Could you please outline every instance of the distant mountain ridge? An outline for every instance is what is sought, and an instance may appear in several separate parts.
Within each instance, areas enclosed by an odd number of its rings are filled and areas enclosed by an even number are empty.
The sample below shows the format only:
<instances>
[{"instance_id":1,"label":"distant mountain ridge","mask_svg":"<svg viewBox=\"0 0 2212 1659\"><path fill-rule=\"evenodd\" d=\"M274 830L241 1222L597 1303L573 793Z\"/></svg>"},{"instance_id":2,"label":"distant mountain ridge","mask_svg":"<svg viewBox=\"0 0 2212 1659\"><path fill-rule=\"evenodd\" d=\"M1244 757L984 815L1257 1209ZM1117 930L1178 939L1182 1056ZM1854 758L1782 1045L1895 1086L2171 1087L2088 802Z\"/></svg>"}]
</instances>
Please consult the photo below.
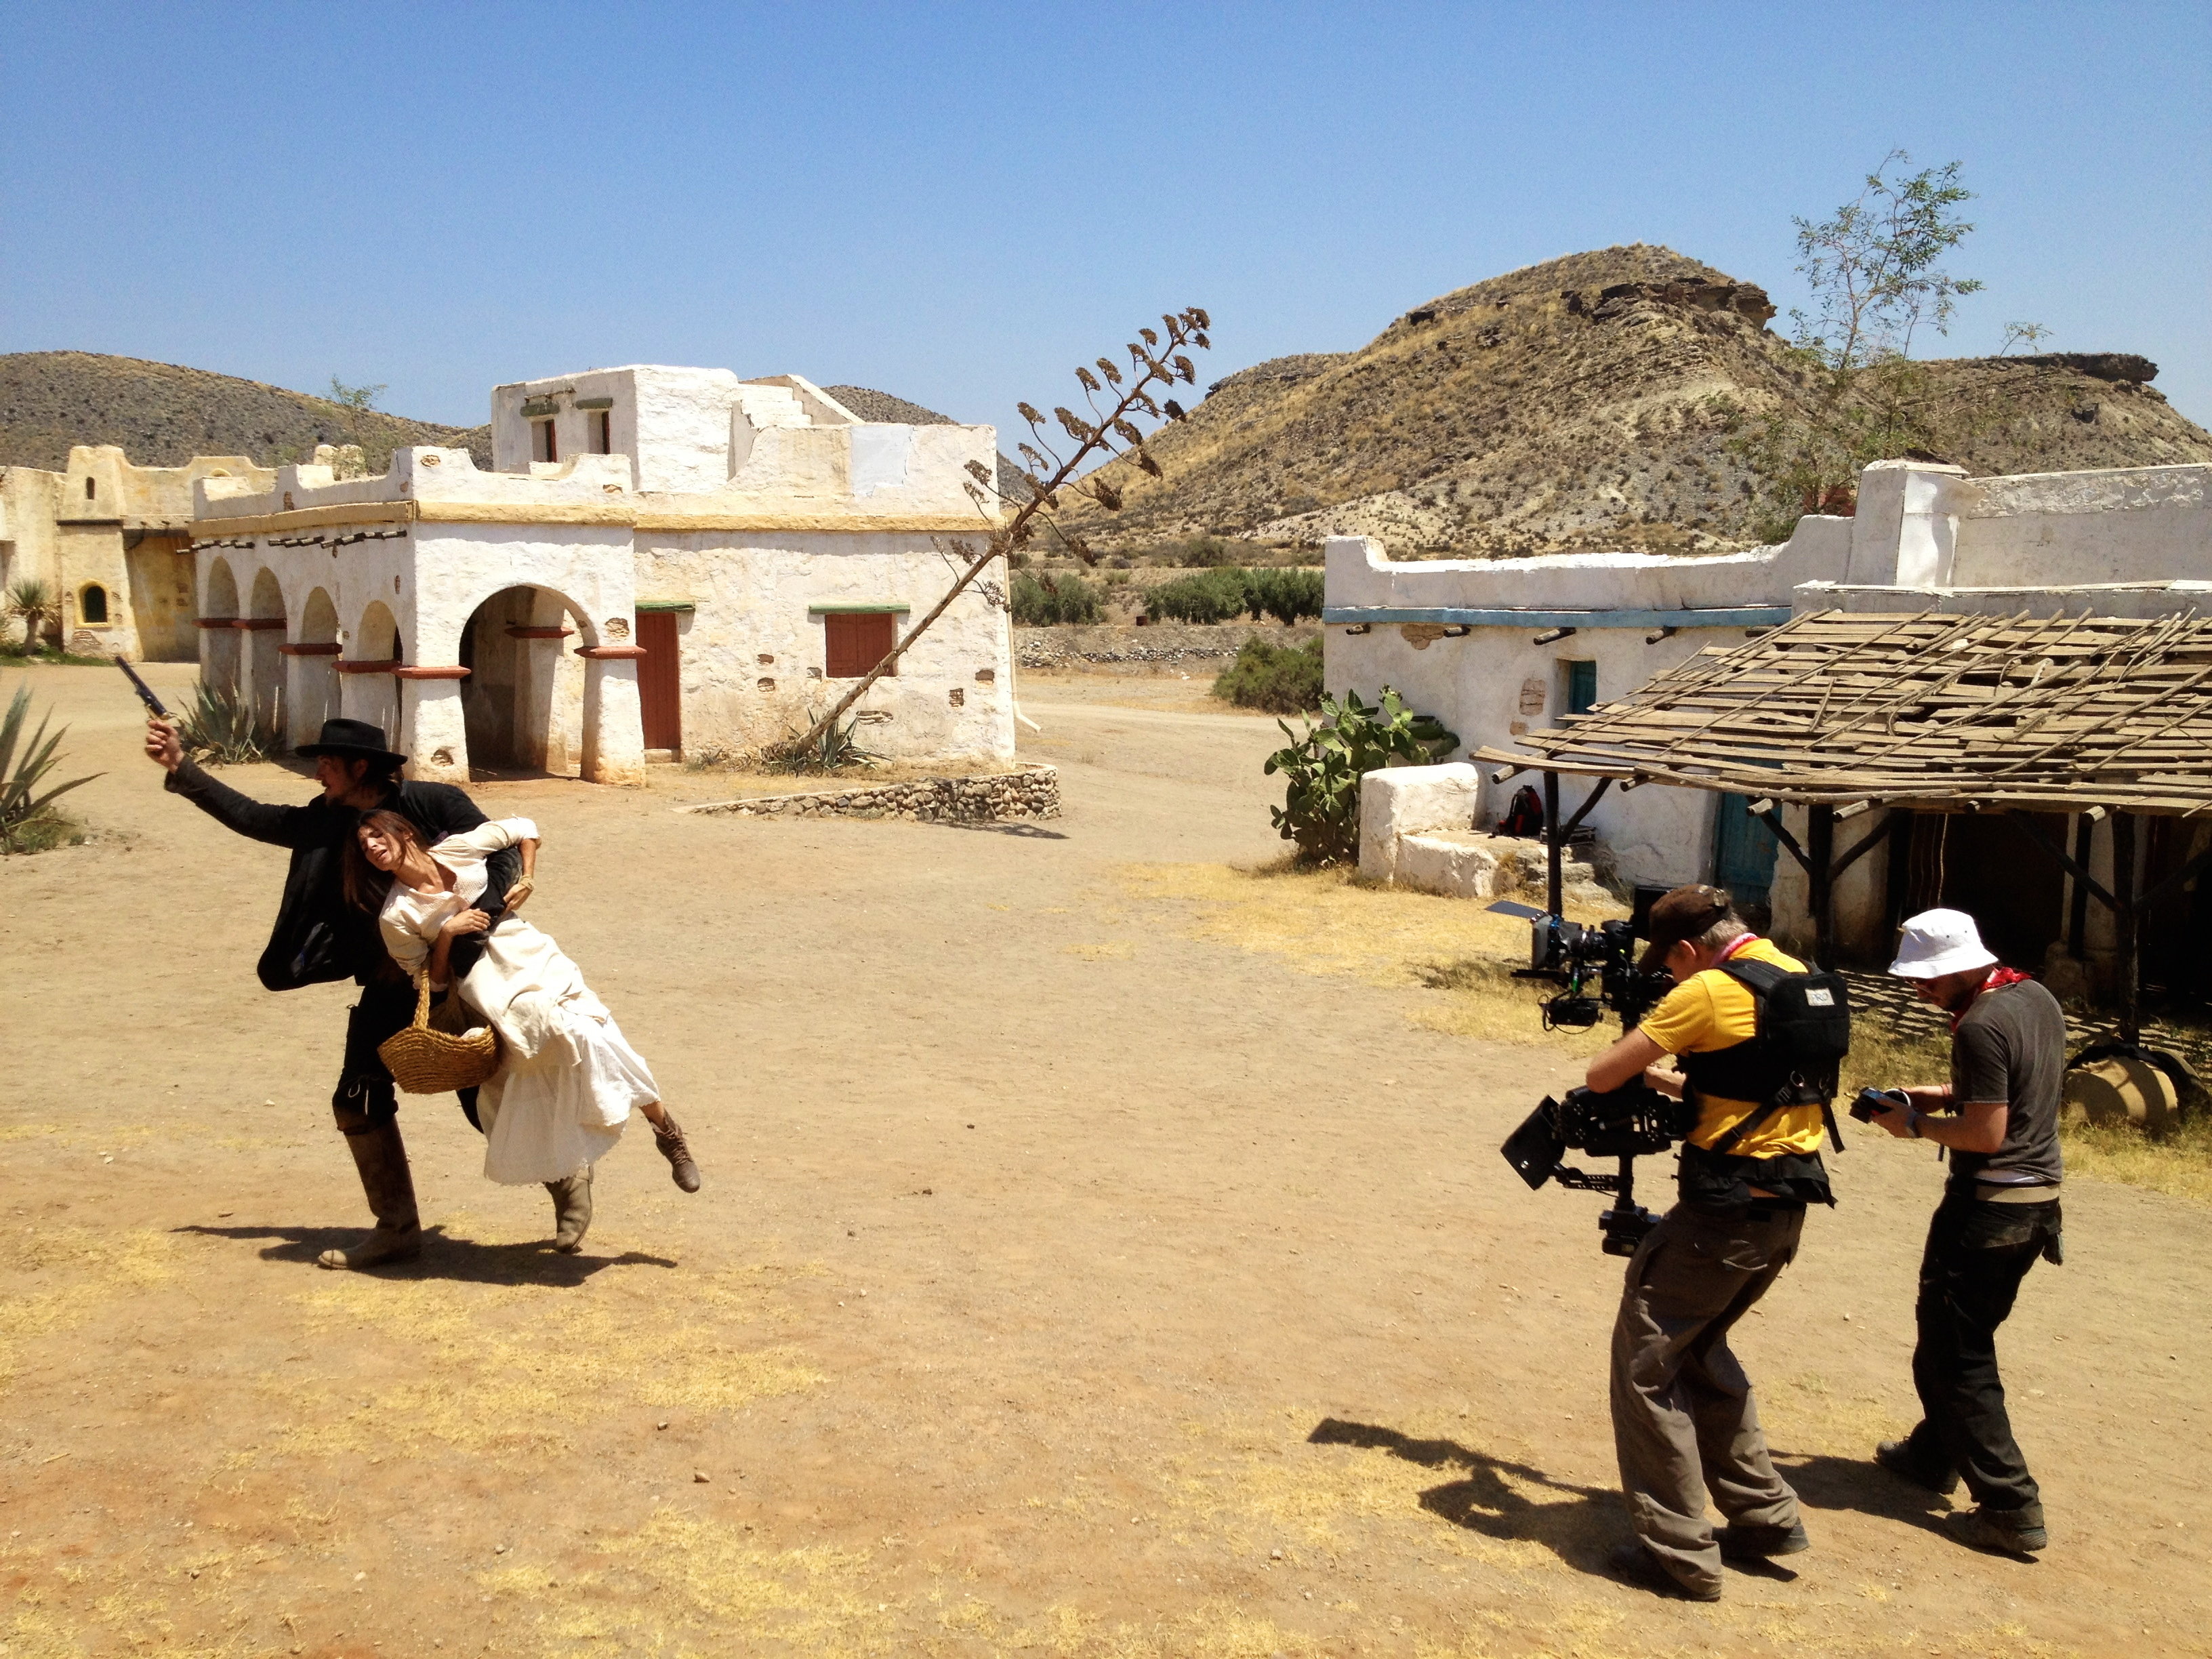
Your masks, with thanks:
<instances>
[{"instance_id":1,"label":"distant mountain ridge","mask_svg":"<svg viewBox=\"0 0 2212 1659\"><path fill-rule=\"evenodd\" d=\"M1121 463L1109 471L1127 501L1120 515L1076 507L1090 538L1107 548L1197 534L1244 534L1306 543L1333 534L1373 534L1398 555L1486 556L1606 548L1692 553L1752 545L1773 531L1748 467L1729 441L1744 420L1806 400L1809 383L1767 324L1775 309L1762 289L1663 247L1635 245L1566 256L1473 284L1409 309L1357 351L1291 355L1255 365L1215 382L1188 422L1167 428L1149 444L1165 476L1152 481ZM2002 389L2014 412L1946 457L1978 475L2212 461L2212 435L2174 411L2149 384L2156 366L2129 353L2093 353L1936 362L1924 366L1946 386Z\"/></svg>"}]
</instances>

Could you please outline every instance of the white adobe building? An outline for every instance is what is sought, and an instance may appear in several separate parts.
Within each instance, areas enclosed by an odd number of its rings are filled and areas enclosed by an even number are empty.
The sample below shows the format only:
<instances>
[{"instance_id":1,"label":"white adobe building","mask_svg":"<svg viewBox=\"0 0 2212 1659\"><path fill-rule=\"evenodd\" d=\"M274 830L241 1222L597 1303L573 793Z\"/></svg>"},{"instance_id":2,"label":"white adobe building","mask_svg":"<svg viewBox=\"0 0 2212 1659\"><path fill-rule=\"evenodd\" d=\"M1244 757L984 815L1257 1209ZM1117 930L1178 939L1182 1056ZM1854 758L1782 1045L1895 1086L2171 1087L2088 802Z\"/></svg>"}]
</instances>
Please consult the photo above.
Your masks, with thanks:
<instances>
[{"instance_id":1,"label":"white adobe building","mask_svg":"<svg viewBox=\"0 0 2212 1659\"><path fill-rule=\"evenodd\" d=\"M1373 698L1387 685L1456 732L1462 750L1515 750L1515 738L1639 687L1707 647L1729 647L1800 611L1947 612L2143 617L2212 607L2212 466L2199 465L1968 479L1957 467L1881 462L1863 472L1856 518L1804 517L1787 544L1741 554L1690 558L1632 554L1567 555L1515 560L1392 562L1372 539L1336 538L1327 545L1325 683ZM1803 876L1748 817L1744 797L1654 784L1607 793L1588 817L1626 882L1664 885L1715 879L1747 898L1771 899L1777 932L1790 937L1803 924ZM1845 939L1869 951L1887 941L1884 915L1908 890L1916 903L1941 888L1948 901L2002 906L2014 914L2017 960L2040 954L2071 891L2061 878L2024 863L2000 823L1947 823L1935 853L1907 838L1893 878L1884 859L1862 860L1837 888L1837 923ZM1493 823L1532 772L1498 784L1486 765L1463 781L1474 829ZM1872 814L1838 830L1839 855L1879 819ZM1589 786L1565 779L1562 811L1573 812ZM2100 839L2092 868L2109 871L2110 850ZM2109 922L2093 914L2087 926L2093 945ZM2179 859L2177 846L2142 858Z\"/></svg>"},{"instance_id":2,"label":"white adobe building","mask_svg":"<svg viewBox=\"0 0 2212 1659\"><path fill-rule=\"evenodd\" d=\"M648 759L754 750L800 729L890 649L901 626L941 599L957 572L938 543L987 534L993 526L966 490L970 462L989 470L996 455L991 426L870 424L797 375L742 382L728 370L635 366L501 386L492 393L495 471L486 474L460 449L403 448L382 477L338 480L331 466L285 465L267 477L197 479L192 523L203 678L249 696L263 719L299 743L335 714L382 724L419 779L466 781L471 766L573 772L595 782L636 781ZM901 758L990 762L1014 752L1009 625L1000 599L982 582L969 589L859 706L870 749Z\"/></svg>"}]
</instances>

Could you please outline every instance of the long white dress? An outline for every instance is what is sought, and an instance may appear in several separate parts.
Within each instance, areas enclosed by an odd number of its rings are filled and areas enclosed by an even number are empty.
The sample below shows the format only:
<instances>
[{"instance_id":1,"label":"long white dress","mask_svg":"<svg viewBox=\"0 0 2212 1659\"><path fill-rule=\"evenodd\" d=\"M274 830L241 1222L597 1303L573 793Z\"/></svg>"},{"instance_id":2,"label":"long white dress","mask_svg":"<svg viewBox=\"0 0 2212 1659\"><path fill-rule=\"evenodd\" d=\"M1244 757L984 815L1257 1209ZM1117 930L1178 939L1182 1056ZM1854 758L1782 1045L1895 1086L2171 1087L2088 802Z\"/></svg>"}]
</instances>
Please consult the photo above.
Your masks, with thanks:
<instances>
[{"instance_id":1,"label":"long white dress","mask_svg":"<svg viewBox=\"0 0 2212 1659\"><path fill-rule=\"evenodd\" d=\"M579 969L544 932L510 914L491 929L480 959L460 981L460 996L495 1029L503 1043L500 1069L479 1092L478 1114L487 1140L484 1174L496 1182L520 1184L559 1181L576 1173L614 1147L633 1108L659 1101L659 1091L646 1062L625 1040L608 1010L589 990ZM486 886L485 862L491 854L538 835L532 821L518 817L491 822L435 843L430 856L455 879L450 891L422 892L396 882L379 914L382 935L392 957L411 977L422 970L445 921L479 900Z\"/></svg>"}]
</instances>

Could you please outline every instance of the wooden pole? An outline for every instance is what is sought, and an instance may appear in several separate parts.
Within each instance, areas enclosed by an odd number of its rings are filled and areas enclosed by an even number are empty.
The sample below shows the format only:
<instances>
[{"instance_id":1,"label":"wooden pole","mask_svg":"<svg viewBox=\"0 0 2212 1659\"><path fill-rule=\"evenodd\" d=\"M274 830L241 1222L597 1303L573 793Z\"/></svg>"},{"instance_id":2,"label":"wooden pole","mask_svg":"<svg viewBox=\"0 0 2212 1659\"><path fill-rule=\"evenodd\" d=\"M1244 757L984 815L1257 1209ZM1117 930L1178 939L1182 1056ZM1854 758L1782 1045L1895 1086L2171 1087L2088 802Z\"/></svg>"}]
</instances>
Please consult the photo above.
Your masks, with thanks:
<instances>
[{"instance_id":1,"label":"wooden pole","mask_svg":"<svg viewBox=\"0 0 2212 1659\"><path fill-rule=\"evenodd\" d=\"M2086 960L2086 927L2089 895L2086 883L2077 878L2071 880L2071 897L2069 922L2068 945L2069 956L2077 962ZM2094 823L2086 813L2076 813L2074 861L2084 872L2090 868L2093 847Z\"/></svg>"},{"instance_id":2,"label":"wooden pole","mask_svg":"<svg viewBox=\"0 0 2212 1659\"><path fill-rule=\"evenodd\" d=\"M2140 1040L2138 934L2135 866L2136 825L2134 815L2122 811L2112 814L2114 919L2117 935L2121 1038L2130 1045Z\"/></svg>"},{"instance_id":3,"label":"wooden pole","mask_svg":"<svg viewBox=\"0 0 2212 1659\"><path fill-rule=\"evenodd\" d=\"M1547 913L1555 915L1563 915L1562 831L1559 812L1559 774L1548 770L1544 773L1544 806L1547 846Z\"/></svg>"},{"instance_id":4,"label":"wooden pole","mask_svg":"<svg viewBox=\"0 0 2212 1659\"><path fill-rule=\"evenodd\" d=\"M1808 807L1807 848L1809 903L1814 935L1814 954L1818 967L1832 969L1835 957L1832 915L1834 807L1824 803Z\"/></svg>"}]
</instances>

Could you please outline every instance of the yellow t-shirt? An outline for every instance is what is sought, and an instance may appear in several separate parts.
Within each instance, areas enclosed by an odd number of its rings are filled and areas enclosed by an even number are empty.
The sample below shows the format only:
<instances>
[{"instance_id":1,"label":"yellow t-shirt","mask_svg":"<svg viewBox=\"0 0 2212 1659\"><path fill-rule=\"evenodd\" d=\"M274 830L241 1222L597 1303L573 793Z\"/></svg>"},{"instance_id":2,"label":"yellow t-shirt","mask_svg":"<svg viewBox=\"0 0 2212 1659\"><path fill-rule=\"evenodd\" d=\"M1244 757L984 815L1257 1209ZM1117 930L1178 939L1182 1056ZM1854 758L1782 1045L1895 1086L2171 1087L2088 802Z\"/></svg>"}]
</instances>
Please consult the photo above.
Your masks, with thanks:
<instances>
[{"instance_id":1,"label":"yellow t-shirt","mask_svg":"<svg viewBox=\"0 0 2212 1659\"><path fill-rule=\"evenodd\" d=\"M1711 1052L1748 1041L1756 1035L1756 1006L1751 990L1717 968L1698 972L1668 993L1644 1018L1638 1029L1668 1054ZM1826 1129L1822 1109L1815 1103L1773 1113L1729 1149L1730 1157L1758 1158L1819 1152ZM1705 1149L1735 1124L1761 1109L1751 1102L1701 1095L1698 1123L1688 1138L1689 1143ZM1760 937L1735 951L1734 959L1766 962L1790 972L1806 972L1805 965Z\"/></svg>"}]
</instances>

